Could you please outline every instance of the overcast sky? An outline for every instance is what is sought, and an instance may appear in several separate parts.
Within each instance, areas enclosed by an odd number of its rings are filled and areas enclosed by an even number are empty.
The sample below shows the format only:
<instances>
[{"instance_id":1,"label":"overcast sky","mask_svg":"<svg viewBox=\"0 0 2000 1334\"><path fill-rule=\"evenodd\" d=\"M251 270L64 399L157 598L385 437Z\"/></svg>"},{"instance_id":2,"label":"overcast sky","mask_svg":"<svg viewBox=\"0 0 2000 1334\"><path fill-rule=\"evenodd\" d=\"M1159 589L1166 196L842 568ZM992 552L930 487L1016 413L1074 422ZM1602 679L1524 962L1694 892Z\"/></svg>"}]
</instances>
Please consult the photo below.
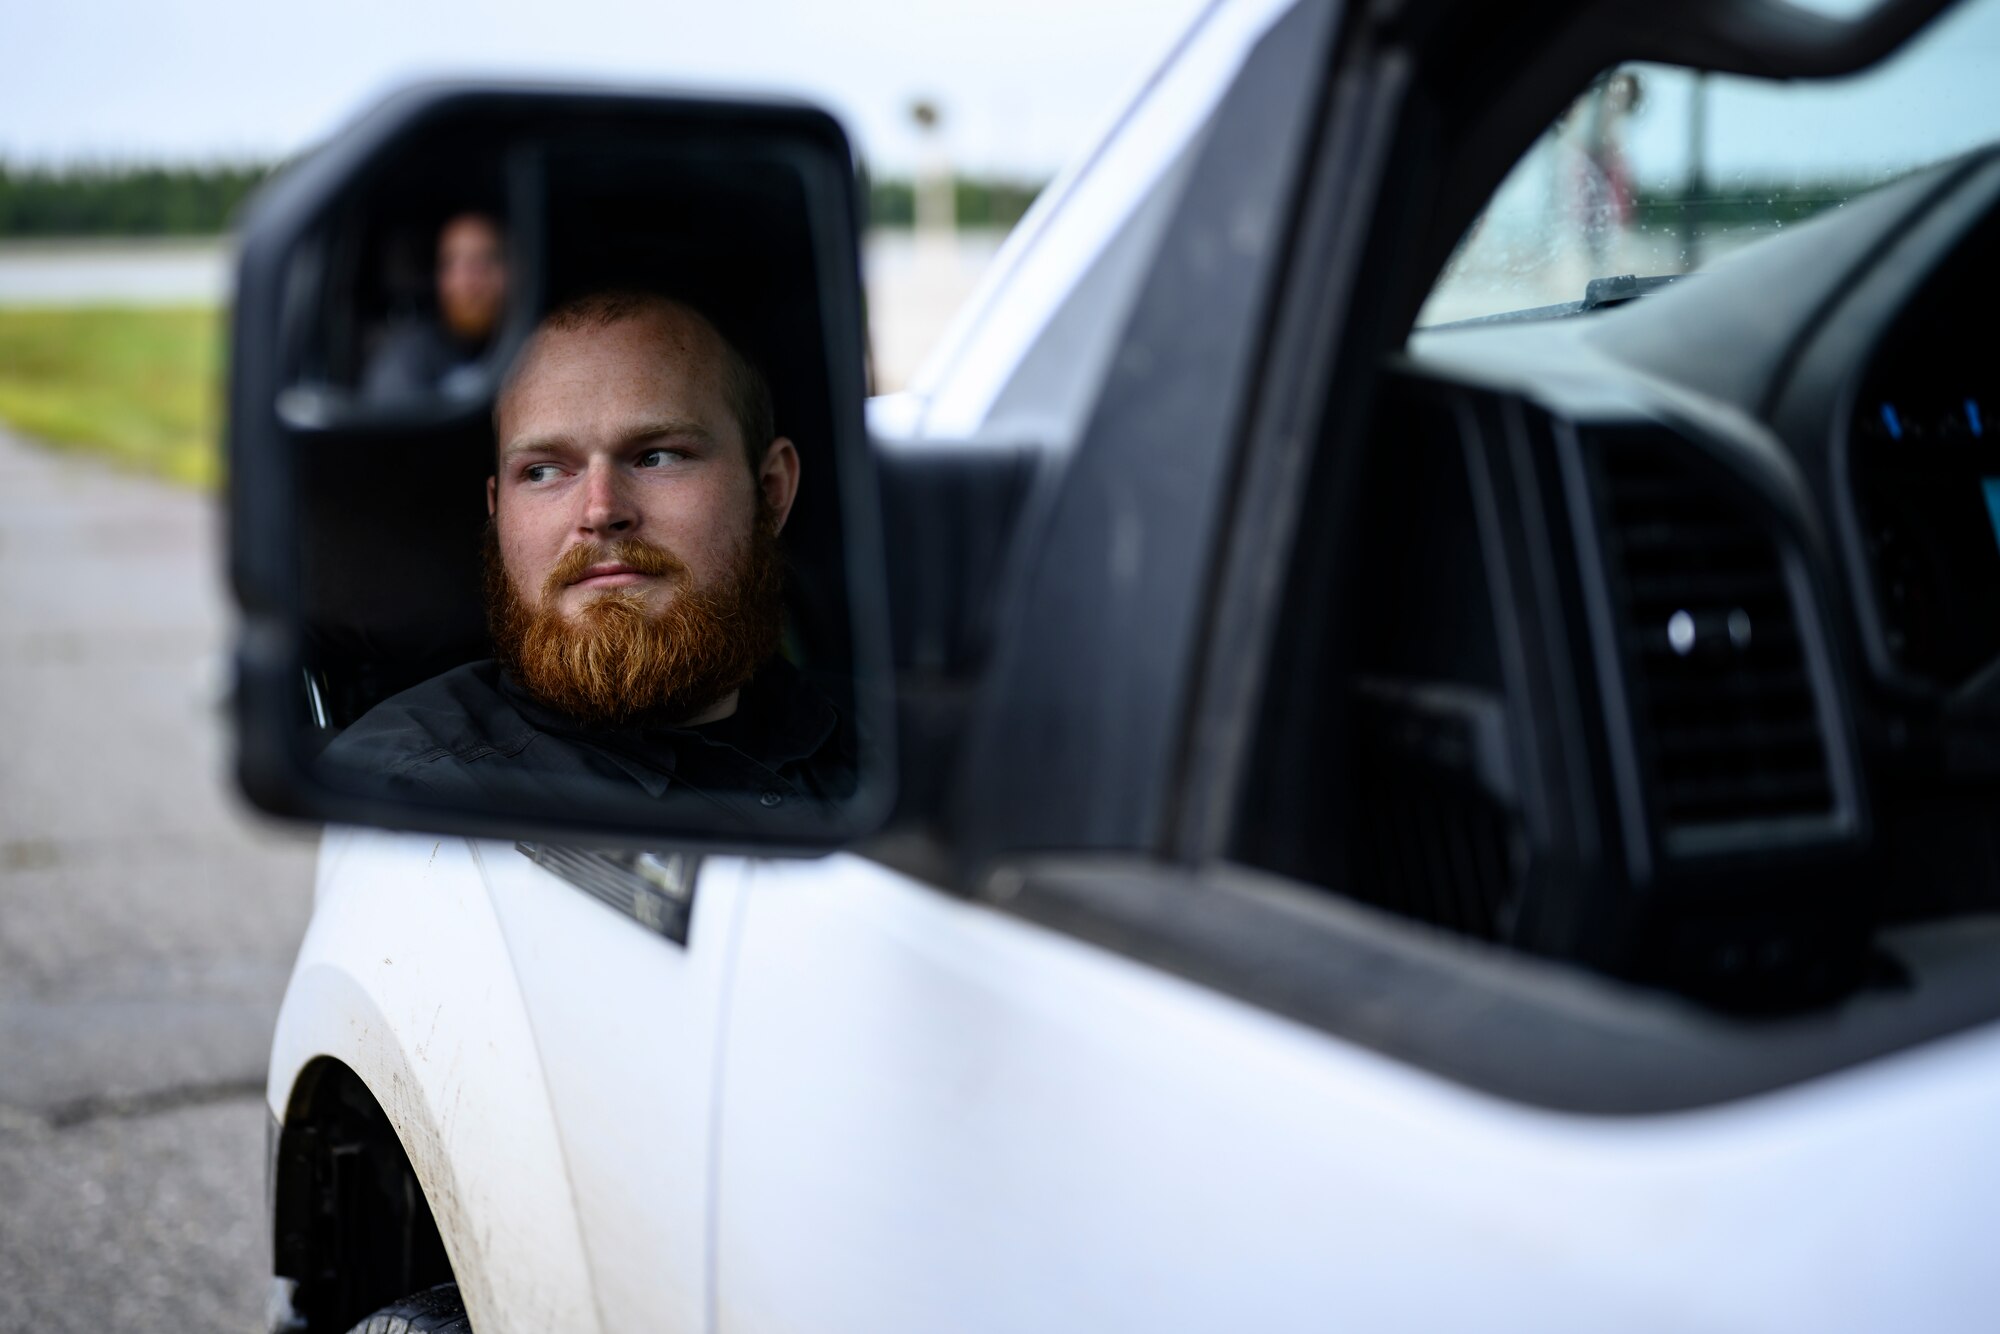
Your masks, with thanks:
<instances>
[{"instance_id":1,"label":"overcast sky","mask_svg":"<svg viewBox=\"0 0 2000 1334\"><path fill-rule=\"evenodd\" d=\"M907 171L919 152L907 113L912 99L928 95L944 106L949 149L963 168L1041 179L1078 152L1202 7L1202 0L563 0L361 0L335 5L274 0L109 0L65 5L14 0L6 6L7 77L0 81L0 159L12 161L271 159L324 136L388 89L421 77L466 74L577 77L624 82L765 89L812 97L840 115L877 171Z\"/></svg>"},{"instance_id":2,"label":"overcast sky","mask_svg":"<svg viewBox=\"0 0 2000 1334\"><path fill-rule=\"evenodd\" d=\"M908 172L920 151L907 109L921 95L945 107L947 146L961 170L1044 179L1078 153L1203 6L1204 0L512 0L357 0L338 6L268 0L101 0L72 4L3 0L10 63L0 87L0 161L275 159L321 138L388 89L421 77L452 74L522 75L773 90L815 98L840 115L877 172ZM1710 114L1710 168L1718 174L1899 169L2000 136L2000 0L1972 0L1884 70L1832 84L1785 87L1716 80ZM1642 177L1667 177L1684 170L1688 117L1685 79L1654 79L1647 105L1629 132L1632 159ZM1859 0L1812 0L1850 10Z\"/></svg>"},{"instance_id":3,"label":"overcast sky","mask_svg":"<svg viewBox=\"0 0 2000 1334\"><path fill-rule=\"evenodd\" d=\"M2000 140L2000 0L1966 0L1882 65L1839 80L1777 84L1742 78L1712 78L1709 83L1708 154L1711 180L1724 184L1734 175L1778 180L1826 174L1850 179L1890 175ZM1686 169L1691 79L1681 71L1650 75L1647 100L1629 134L1628 147L1637 174L1658 183L1682 178Z\"/></svg>"}]
</instances>

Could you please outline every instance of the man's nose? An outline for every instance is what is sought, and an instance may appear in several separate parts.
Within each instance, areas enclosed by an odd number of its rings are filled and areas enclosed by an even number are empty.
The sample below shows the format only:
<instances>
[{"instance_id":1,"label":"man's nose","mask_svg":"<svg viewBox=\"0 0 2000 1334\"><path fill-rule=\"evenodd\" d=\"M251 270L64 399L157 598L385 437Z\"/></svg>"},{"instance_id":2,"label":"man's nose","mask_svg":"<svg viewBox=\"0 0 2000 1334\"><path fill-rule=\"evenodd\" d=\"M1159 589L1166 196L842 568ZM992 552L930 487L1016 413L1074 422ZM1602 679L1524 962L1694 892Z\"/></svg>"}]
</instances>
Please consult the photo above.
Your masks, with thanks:
<instances>
[{"instance_id":1,"label":"man's nose","mask_svg":"<svg viewBox=\"0 0 2000 1334\"><path fill-rule=\"evenodd\" d=\"M601 538L627 535L638 525L639 515L616 468L598 459L592 462L585 474L584 503L580 524L583 531Z\"/></svg>"}]
</instances>

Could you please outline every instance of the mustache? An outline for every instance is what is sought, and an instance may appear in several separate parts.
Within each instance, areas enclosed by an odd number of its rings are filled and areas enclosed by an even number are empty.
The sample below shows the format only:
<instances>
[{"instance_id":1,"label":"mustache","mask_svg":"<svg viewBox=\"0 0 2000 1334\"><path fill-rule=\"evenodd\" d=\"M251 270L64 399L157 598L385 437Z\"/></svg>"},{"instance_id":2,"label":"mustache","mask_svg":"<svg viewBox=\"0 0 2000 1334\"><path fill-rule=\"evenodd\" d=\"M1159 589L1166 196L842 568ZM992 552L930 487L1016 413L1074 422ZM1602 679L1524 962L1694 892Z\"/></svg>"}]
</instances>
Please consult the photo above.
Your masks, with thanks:
<instances>
[{"instance_id":1,"label":"mustache","mask_svg":"<svg viewBox=\"0 0 2000 1334\"><path fill-rule=\"evenodd\" d=\"M771 525L760 522L732 570L699 587L690 576L681 578L665 608L652 609L636 590L612 590L589 600L574 618L558 612L554 596L528 606L506 573L495 527L489 525L484 556L489 621L496 657L532 695L585 729L679 724L749 680L779 648L783 613L783 554ZM573 577L597 563L615 560L637 570L671 572L682 564L673 554L641 540L587 544L557 561Z\"/></svg>"},{"instance_id":2,"label":"mustache","mask_svg":"<svg viewBox=\"0 0 2000 1334\"><path fill-rule=\"evenodd\" d=\"M607 544L591 544L572 547L561 556L545 581L543 598L552 598L568 586L582 579L593 566L613 562L625 565L644 575L685 579L688 574L687 566L668 549L634 537Z\"/></svg>"}]
</instances>

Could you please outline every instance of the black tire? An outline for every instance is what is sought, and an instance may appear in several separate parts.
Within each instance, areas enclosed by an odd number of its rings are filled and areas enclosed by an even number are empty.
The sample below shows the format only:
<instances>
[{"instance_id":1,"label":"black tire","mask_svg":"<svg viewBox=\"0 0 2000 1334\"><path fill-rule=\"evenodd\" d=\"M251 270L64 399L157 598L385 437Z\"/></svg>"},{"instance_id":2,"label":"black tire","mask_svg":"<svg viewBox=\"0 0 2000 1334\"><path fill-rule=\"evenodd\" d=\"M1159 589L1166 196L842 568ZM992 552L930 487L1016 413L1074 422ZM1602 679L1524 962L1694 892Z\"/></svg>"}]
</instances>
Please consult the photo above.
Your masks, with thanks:
<instances>
[{"instance_id":1,"label":"black tire","mask_svg":"<svg viewBox=\"0 0 2000 1334\"><path fill-rule=\"evenodd\" d=\"M349 1334L471 1334L471 1328L455 1283L447 1283L406 1297L376 1312L352 1328Z\"/></svg>"}]
</instances>

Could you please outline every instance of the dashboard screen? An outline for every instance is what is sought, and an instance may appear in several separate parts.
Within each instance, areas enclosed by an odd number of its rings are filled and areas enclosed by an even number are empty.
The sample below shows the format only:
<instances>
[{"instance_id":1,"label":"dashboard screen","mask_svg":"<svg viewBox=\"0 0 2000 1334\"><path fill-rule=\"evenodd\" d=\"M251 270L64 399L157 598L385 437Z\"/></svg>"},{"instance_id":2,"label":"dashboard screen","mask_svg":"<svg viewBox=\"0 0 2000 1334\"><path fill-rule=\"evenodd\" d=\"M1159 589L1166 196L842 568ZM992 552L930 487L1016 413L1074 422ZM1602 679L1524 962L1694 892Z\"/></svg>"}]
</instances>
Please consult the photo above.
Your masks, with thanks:
<instances>
[{"instance_id":1,"label":"dashboard screen","mask_svg":"<svg viewBox=\"0 0 2000 1334\"><path fill-rule=\"evenodd\" d=\"M1950 688L2000 655L2000 426L1988 408L2000 404L1994 396L1965 392L1961 386L1934 385L1864 400L1854 424L1856 501L1874 572L1886 648L1905 670Z\"/></svg>"}]
</instances>

